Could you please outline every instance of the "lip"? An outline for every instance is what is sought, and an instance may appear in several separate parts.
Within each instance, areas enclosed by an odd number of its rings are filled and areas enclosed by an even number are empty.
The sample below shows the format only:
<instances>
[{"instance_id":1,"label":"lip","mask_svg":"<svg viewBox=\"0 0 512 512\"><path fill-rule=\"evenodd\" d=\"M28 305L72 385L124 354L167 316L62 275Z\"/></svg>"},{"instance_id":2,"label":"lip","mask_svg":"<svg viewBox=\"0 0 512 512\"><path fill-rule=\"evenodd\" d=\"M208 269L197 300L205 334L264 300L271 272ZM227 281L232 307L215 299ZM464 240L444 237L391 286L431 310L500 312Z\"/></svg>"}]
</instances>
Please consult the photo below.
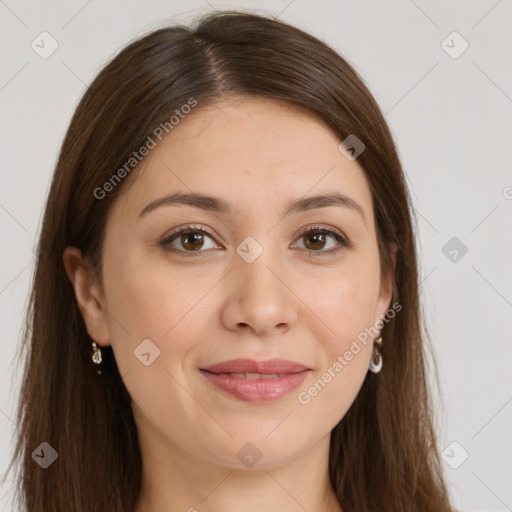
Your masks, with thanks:
<instances>
[{"instance_id":1,"label":"lip","mask_svg":"<svg viewBox=\"0 0 512 512\"><path fill-rule=\"evenodd\" d=\"M264 403L279 400L301 384L311 369L301 364L283 359L276 359L264 361L259 361L248 359L237 359L219 363L200 369L201 373L218 388L236 398L251 403ZM257 378L253 375L251 379L229 375L233 373L238 374L247 373L262 374ZM261 375L270 375L278 373L278 377L261 377Z\"/></svg>"},{"instance_id":2,"label":"lip","mask_svg":"<svg viewBox=\"0 0 512 512\"><path fill-rule=\"evenodd\" d=\"M215 373L249 373L272 374L277 374L284 373L289 374L301 372L310 369L302 364L283 359L275 359L263 361L259 361L250 359L235 359L218 363L214 365L202 368L200 369Z\"/></svg>"}]
</instances>

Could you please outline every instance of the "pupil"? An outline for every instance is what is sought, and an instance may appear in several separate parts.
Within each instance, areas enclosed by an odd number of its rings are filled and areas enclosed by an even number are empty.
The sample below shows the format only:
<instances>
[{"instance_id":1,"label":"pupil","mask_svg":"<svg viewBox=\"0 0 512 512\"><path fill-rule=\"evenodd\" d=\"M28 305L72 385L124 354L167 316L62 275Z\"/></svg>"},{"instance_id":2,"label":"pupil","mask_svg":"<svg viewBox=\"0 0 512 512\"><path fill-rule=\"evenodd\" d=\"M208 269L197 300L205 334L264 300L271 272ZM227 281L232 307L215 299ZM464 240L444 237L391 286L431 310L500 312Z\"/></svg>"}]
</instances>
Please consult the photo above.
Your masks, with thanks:
<instances>
[{"instance_id":1,"label":"pupil","mask_svg":"<svg viewBox=\"0 0 512 512\"><path fill-rule=\"evenodd\" d=\"M197 232L193 233L187 233L183 234L181 238L183 246L186 248L193 249L197 249L201 248L202 244L202 234ZM192 238L192 241L189 245L188 240Z\"/></svg>"},{"instance_id":2,"label":"pupil","mask_svg":"<svg viewBox=\"0 0 512 512\"><path fill-rule=\"evenodd\" d=\"M324 237L325 235L322 233L317 233L315 234L311 234L307 235L306 239L307 239L306 245L309 249L322 248L322 247L325 242ZM311 245L308 241L312 239L316 240Z\"/></svg>"}]
</instances>

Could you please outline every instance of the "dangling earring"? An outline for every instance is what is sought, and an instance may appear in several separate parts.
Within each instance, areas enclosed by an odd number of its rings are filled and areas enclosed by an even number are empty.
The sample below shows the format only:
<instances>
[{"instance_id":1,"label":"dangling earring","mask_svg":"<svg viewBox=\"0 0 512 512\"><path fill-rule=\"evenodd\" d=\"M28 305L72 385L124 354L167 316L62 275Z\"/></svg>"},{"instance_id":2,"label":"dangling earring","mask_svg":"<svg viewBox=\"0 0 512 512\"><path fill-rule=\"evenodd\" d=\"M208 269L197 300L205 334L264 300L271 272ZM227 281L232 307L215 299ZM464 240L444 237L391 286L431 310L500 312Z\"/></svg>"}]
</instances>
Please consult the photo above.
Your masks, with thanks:
<instances>
[{"instance_id":1,"label":"dangling earring","mask_svg":"<svg viewBox=\"0 0 512 512\"><path fill-rule=\"evenodd\" d=\"M101 350L97 345L95 341L93 341L92 344L93 349L92 360L95 365L100 365L102 362L102 355ZM97 374L101 374L101 369L97 369Z\"/></svg>"},{"instance_id":2,"label":"dangling earring","mask_svg":"<svg viewBox=\"0 0 512 512\"><path fill-rule=\"evenodd\" d=\"M371 360L369 366L369 370L374 373L378 373L381 371L383 363L383 359L379 349L382 345L382 337L375 340L375 343L373 347L373 351Z\"/></svg>"}]
</instances>

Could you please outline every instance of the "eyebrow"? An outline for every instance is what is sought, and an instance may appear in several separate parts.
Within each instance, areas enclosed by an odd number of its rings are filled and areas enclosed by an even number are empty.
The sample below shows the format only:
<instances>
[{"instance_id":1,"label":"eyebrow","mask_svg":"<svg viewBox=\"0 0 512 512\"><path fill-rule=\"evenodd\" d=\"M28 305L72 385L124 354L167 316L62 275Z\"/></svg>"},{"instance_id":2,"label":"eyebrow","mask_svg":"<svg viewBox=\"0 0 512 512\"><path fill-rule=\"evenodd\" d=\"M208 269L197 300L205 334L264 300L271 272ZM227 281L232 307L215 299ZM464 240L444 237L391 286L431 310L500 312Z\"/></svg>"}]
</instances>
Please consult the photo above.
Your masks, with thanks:
<instances>
[{"instance_id":1,"label":"eyebrow","mask_svg":"<svg viewBox=\"0 0 512 512\"><path fill-rule=\"evenodd\" d=\"M163 206L173 206L186 205L216 213L233 216L235 211L231 204L222 199L195 193L188 193L176 192L155 200L144 207L139 214L139 219L151 211ZM312 196L289 201L287 202L283 213L283 217L310 210L325 207L336 206L349 208L359 213L365 222L364 210L361 206L349 197L343 194L337 193L331 193L331 194Z\"/></svg>"}]
</instances>

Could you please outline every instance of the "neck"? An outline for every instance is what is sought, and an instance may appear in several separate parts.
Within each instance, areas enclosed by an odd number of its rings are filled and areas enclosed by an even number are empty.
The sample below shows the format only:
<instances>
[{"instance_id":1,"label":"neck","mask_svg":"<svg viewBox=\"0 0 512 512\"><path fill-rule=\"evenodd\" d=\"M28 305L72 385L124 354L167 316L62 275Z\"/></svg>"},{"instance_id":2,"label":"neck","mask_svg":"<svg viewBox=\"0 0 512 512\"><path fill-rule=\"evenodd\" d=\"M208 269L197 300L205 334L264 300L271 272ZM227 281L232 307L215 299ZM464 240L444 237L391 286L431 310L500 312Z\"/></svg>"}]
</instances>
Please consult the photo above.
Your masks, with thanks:
<instances>
[{"instance_id":1,"label":"neck","mask_svg":"<svg viewBox=\"0 0 512 512\"><path fill-rule=\"evenodd\" d=\"M289 463L265 469L243 469L228 467L211 463L204 460L193 460L189 454L183 452L177 447L172 447L172 453L150 453L152 447L148 446L142 449L143 461L151 459L151 464L144 464L141 494L135 512L172 512L176 511L191 512L209 511L238 512L258 512L272 510L283 512L343 512L339 502L330 484L328 472L329 435L313 451Z\"/></svg>"}]
</instances>

